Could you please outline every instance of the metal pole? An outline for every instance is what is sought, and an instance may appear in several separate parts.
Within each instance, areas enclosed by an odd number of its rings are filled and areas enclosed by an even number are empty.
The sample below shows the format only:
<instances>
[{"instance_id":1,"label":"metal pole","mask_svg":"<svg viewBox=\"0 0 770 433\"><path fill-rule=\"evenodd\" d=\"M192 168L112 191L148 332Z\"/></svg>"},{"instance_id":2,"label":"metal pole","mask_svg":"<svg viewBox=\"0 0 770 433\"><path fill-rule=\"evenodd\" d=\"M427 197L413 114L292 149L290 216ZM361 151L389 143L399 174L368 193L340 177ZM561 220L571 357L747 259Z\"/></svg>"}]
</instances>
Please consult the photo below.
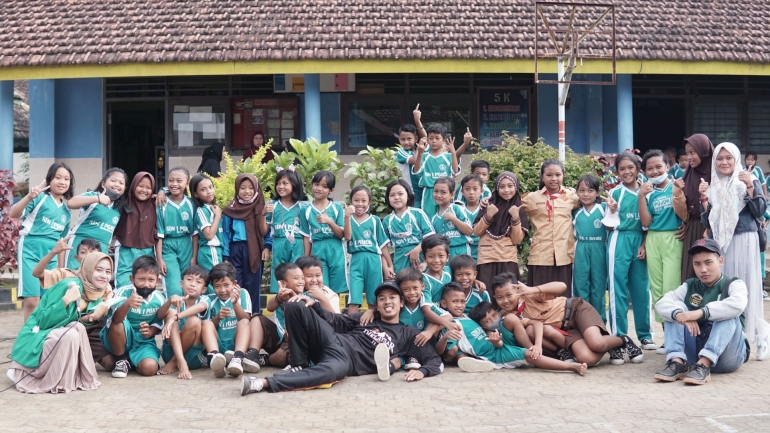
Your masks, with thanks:
<instances>
[{"instance_id":1,"label":"metal pole","mask_svg":"<svg viewBox=\"0 0 770 433\"><path fill-rule=\"evenodd\" d=\"M560 82L558 84L558 135L559 155L559 159L561 162L565 162L566 133L565 120L565 112L566 94L568 90L568 84ZM560 56L558 59L557 68L557 79L562 80L564 76L564 62L565 58Z\"/></svg>"}]
</instances>

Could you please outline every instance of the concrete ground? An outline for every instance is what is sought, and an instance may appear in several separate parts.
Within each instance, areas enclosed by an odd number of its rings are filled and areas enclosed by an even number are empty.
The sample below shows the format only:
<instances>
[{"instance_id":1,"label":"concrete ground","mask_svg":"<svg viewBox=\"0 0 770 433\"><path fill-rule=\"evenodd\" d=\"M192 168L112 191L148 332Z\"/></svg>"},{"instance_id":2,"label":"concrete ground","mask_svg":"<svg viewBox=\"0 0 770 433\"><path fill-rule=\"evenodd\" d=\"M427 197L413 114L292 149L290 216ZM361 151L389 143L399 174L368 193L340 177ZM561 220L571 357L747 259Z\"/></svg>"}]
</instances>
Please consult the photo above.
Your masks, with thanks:
<instances>
[{"instance_id":1,"label":"concrete ground","mask_svg":"<svg viewBox=\"0 0 770 433\"><path fill-rule=\"evenodd\" d=\"M527 368L468 375L451 366L444 374L415 383L406 383L401 372L383 384L374 376L348 378L329 389L272 394L262 393L240 397L240 379L215 379L209 369L193 371L194 380L180 381L175 375L144 378L132 373L125 379L116 379L97 366L102 386L95 391L55 395L24 395L12 388L0 394L0 431L7 432L105 432L120 431L152 432L184 431L197 432L298 431L401 432L437 430L443 432L553 431L654 432L729 432L770 430L770 361L757 362L754 355L738 372L727 375L713 375L710 383L702 387L685 386L680 382L664 384L653 380L653 373L664 365L664 357L647 350L642 364L609 365L606 357L599 366L590 369L586 377ZM21 312L0 313L0 383L3 388L13 385L5 376L9 364L7 360L22 319ZM662 334L657 324L656 341L662 342ZM770 303L765 303L765 316L770 317ZM274 369L264 369L263 374L270 374Z\"/></svg>"}]
</instances>

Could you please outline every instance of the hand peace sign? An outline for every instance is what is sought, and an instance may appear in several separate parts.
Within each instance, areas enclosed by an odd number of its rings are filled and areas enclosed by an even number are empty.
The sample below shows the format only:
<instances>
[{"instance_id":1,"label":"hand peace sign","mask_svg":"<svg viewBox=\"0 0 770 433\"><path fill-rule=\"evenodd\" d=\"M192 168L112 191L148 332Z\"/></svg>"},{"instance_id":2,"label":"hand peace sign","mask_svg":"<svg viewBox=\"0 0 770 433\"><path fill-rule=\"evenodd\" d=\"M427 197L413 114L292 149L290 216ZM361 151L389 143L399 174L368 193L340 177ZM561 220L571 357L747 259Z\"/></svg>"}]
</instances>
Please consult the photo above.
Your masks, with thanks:
<instances>
[{"instance_id":1,"label":"hand peace sign","mask_svg":"<svg viewBox=\"0 0 770 433\"><path fill-rule=\"evenodd\" d=\"M46 185L46 181L45 180L42 182L37 186L31 188L28 194L28 195L31 199L35 199L43 192L49 189L51 185Z\"/></svg>"}]
</instances>

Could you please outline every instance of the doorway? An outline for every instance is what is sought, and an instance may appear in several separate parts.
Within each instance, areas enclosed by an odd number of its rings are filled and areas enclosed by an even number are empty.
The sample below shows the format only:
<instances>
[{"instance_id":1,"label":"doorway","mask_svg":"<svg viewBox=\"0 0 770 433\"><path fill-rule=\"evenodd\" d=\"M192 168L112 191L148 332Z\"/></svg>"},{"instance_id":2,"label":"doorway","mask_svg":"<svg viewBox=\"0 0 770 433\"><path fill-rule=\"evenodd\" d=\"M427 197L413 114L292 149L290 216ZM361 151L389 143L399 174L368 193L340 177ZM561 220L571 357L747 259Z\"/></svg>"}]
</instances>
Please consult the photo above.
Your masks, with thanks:
<instances>
[{"instance_id":1,"label":"doorway","mask_svg":"<svg viewBox=\"0 0 770 433\"><path fill-rule=\"evenodd\" d=\"M664 151L669 148L679 149L683 147L683 142L686 135L686 108L685 99L662 98L658 99L638 98L633 101L634 105L633 112L634 148L639 149L642 155L649 149L658 149Z\"/></svg>"},{"instance_id":2,"label":"doorway","mask_svg":"<svg viewBox=\"0 0 770 433\"><path fill-rule=\"evenodd\" d=\"M165 167L166 163L165 140L165 101L152 101L108 102L108 119L109 163L110 167L116 166L121 168L128 174L129 182L137 172L144 171L151 173L156 178L156 187L165 185Z\"/></svg>"}]
</instances>

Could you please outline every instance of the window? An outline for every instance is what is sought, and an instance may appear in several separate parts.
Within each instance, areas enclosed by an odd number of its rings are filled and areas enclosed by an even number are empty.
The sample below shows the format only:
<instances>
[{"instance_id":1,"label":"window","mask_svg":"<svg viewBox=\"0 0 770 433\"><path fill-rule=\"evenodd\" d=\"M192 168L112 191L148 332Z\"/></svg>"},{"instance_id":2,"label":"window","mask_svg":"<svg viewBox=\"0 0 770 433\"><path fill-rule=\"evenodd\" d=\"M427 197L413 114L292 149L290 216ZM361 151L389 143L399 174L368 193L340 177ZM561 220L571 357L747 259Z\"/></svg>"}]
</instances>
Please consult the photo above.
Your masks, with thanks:
<instances>
[{"instance_id":1,"label":"window","mask_svg":"<svg viewBox=\"0 0 770 433\"><path fill-rule=\"evenodd\" d=\"M748 107L748 144L750 149L759 153L770 153L770 101L750 101Z\"/></svg>"},{"instance_id":2,"label":"window","mask_svg":"<svg viewBox=\"0 0 770 433\"><path fill-rule=\"evenodd\" d=\"M171 104L172 108L173 148L181 150L188 149L204 148L215 143L227 143L226 136L226 123L227 106L221 102L206 102L197 100L193 103L185 103L175 102Z\"/></svg>"},{"instance_id":3,"label":"window","mask_svg":"<svg viewBox=\"0 0 770 433\"><path fill-rule=\"evenodd\" d=\"M411 95L410 97L408 114L409 118L406 123L413 123L412 111L417 104L420 103L421 118L421 122L426 129L432 124L438 123L445 126L449 135L455 137L455 146L459 146L462 142L466 129L471 126L470 122L471 118L471 109L470 96L467 94L456 94L454 95L419 95L421 96Z\"/></svg>"},{"instance_id":4,"label":"window","mask_svg":"<svg viewBox=\"0 0 770 433\"><path fill-rule=\"evenodd\" d=\"M390 96L366 95L364 96L356 96L346 99L345 109L342 115L346 117L347 133L347 147L354 153L369 146L381 148L392 147L398 143L398 131L404 121L404 114L406 110L406 97Z\"/></svg>"},{"instance_id":5,"label":"window","mask_svg":"<svg viewBox=\"0 0 770 433\"><path fill-rule=\"evenodd\" d=\"M255 134L260 133L265 135L266 139L273 138L275 143L281 142L285 145L289 139L299 137L298 99L296 96L276 97L232 99L232 137L232 149L248 149Z\"/></svg>"},{"instance_id":6,"label":"window","mask_svg":"<svg viewBox=\"0 0 770 433\"><path fill-rule=\"evenodd\" d=\"M694 131L706 135L711 139L712 143L719 143L728 141L733 143L740 147L742 146L741 119L741 104L737 103L696 103L694 106Z\"/></svg>"}]
</instances>

